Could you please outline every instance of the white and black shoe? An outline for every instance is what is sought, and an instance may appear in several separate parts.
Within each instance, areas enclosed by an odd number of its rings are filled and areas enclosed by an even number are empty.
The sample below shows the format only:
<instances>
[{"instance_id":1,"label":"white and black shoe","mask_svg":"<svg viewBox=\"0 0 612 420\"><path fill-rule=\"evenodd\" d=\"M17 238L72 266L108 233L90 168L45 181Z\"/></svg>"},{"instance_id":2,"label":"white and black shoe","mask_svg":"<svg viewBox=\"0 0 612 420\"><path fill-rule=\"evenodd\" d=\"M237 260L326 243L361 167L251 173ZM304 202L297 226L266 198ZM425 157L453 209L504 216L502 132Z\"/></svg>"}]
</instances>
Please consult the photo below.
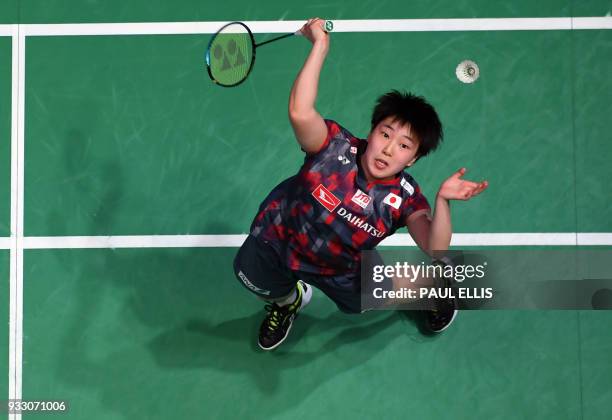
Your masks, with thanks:
<instances>
[{"instance_id":1,"label":"white and black shoe","mask_svg":"<svg viewBox=\"0 0 612 420\"><path fill-rule=\"evenodd\" d=\"M268 313L260 327L258 343L260 348L264 350L273 350L283 342L287 337L291 329L292 325L300 310L309 303L312 296L312 287L303 281L299 280L296 285L297 297L293 303L285 306L280 306L276 303L271 303L265 306L265 309Z\"/></svg>"},{"instance_id":2,"label":"white and black shoe","mask_svg":"<svg viewBox=\"0 0 612 420\"><path fill-rule=\"evenodd\" d=\"M448 328L457 316L459 307L457 299L452 293L451 296L447 298L435 299L435 308L431 310L425 311L425 326L430 332L437 333L441 332ZM450 288L452 287L452 278L445 277L440 280L439 287ZM441 264L444 268L445 264L441 261L434 261L434 264Z\"/></svg>"},{"instance_id":3,"label":"white and black shoe","mask_svg":"<svg viewBox=\"0 0 612 420\"><path fill-rule=\"evenodd\" d=\"M429 331L436 333L442 332L449 327L456 317L458 313L458 309L454 299L451 298L447 299L440 299L436 301L437 309L426 311L425 318L426 325Z\"/></svg>"}]
</instances>

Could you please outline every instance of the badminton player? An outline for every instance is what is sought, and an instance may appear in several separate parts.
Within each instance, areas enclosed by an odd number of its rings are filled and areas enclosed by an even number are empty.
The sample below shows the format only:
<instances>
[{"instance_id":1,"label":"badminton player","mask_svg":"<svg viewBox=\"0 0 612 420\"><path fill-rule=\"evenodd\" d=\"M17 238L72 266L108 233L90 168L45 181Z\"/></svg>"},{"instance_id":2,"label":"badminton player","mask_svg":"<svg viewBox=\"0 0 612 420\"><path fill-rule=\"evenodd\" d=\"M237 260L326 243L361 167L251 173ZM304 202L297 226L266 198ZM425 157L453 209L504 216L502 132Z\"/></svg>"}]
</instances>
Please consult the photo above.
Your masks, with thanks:
<instances>
[{"instance_id":1,"label":"badminton player","mask_svg":"<svg viewBox=\"0 0 612 420\"><path fill-rule=\"evenodd\" d=\"M451 240L451 219L449 201L454 200L469 200L487 188L487 182L473 182L461 179L466 169L460 169L440 185L435 198L433 211L414 178L405 170L436 149L443 137L442 125L434 108L421 97L393 90L379 97L372 113L371 129L366 139L357 138L336 121L322 118L315 107L320 72L329 50L330 37L322 28L322 19L312 18L302 27L301 32L313 44L310 52L291 89L288 113L298 144L305 154L304 162L298 172L275 187L263 201L252 223L249 235L235 257L234 268L238 280L249 290L267 302L266 314L260 327L258 343L263 350L273 350L286 339L297 315L310 302L313 286L324 292L344 313L362 313L360 273L361 251L374 249L379 242L400 228L406 227L416 243L426 253L432 256L434 250L447 250ZM437 333L448 327L457 313L456 301L447 300L425 317L428 329Z\"/></svg>"}]
</instances>

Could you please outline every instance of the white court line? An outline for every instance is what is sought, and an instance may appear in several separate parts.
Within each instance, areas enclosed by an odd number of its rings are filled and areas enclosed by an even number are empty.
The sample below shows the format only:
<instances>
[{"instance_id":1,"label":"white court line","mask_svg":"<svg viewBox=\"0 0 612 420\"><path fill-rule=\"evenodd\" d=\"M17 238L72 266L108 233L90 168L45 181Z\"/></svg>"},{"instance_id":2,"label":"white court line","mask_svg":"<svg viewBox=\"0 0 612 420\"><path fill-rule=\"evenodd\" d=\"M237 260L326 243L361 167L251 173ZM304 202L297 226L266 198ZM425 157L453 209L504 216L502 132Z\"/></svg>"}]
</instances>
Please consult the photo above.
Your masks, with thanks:
<instances>
[{"instance_id":1,"label":"white court line","mask_svg":"<svg viewBox=\"0 0 612 420\"><path fill-rule=\"evenodd\" d=\"M23 324L23 247L24 217L24 155L25 133L25 76L26 38L19 26L16 33L18 40L18 104L17 123L18 127L17 134L17 186L16 203L13 208L16 214L16 230L12 232L15 237L16 271L16 299L17 315L15 327L16 331L15 338L15 399L22 399L22 366ZM14 420L21 420L21 414L15 415Z\"/></svg>"},{"instance_id":2,"label":"white court line","mask_svg":"<svg viewBox=\"0 0 612 420\"><path fill-rule=\"evenodd\" d=\"M12 36L14 31L17 30L14 28L18 25L14 24L0 24L0 36Z\"/></svg>"},{"instance_id":3,"label":"white court line","mask_svg":"<svg viewBox=\"0 0 612 420\"><path fill-rule=\"evenodd\" d=\"M10 269L9 398L20 399L22 394L23 277L23 249L73 248L209 247L240 246L246 235L189 235L78 237L39 237L23 238L24 122L25 62L25 36L84 35L144 35L167 34L212 34L226 22L171 22L166 23L124 23L0 25L0 36L12 36L12 114L11 149L11 238L1 238L0 247L11 250ZM386 20L335 20L334 32L408 32L431 31L502 31L527 30L612 29L612 17L581 17L577 18L422 19ZM539 245L612 245L612 233L517 233L513 234L454 234L452 246ZM302 26L304 20L298 21L256 21L246 22L255 33L290 33ZM409 234L400 234L383 241L382 246L415 246ZM10 415L11 420L20 420L21 415Z\"/></svg>"},{"instance_id":4,"label":"white court line","mask_svg":"<svg viewBox=\"0 0 612 420\"><path fill-rule=\"evenodd\" d=\"M239 247L246 238L246 234L234 235L156 235L148 236L144 235L134 236L69 236L47 237L24 237L22 248L27 249L108 249L131 248L182 248ZM464 233L457 233L452 236L451 246L559 246L612 245L612 233ZM406 233L392 235L381 242L380 246L416 246L410 235Z\"/></svg>"},{"instance_id":5,"label":"white court line","mask_svg":"<svg viewBox=\"0 0 612 420\"><path fill-rule=\"evenodd\" d=\"M18 101L18 65L19 61L18 50L18 27L11 27L11 34L12 38L11 55L12 59L11 66L12 89L11 90L11 196L10 229L11 237L7 238L9 242L10 253L9 272L9 354L8 369L9 373L8 382L8 399L14 399L16 394L15 384L16 372L16 332L17 307L16 303L17 297L17 272L16 251L17 245L14 233L16 229L16 213L15 209L17 189L17 123ZM9 419L15 419L15 415L9 415Z\"/></svg>"},{"instance_id":6,"label":"white court line","mask_svg":"<svg viewBox=\"0 0 612 420\"><path fill-rule=\"evenodd\" d=\"M141 235L137 236L83 236L49 237L24 237L24 249L54 249L87 248L107 248L111 249L120 248L155 248L196 247L239 247L246 240L247 235L156 235L148 236Z\"/></svg>"},{"instance_id":7,"label":"white court line","mask_svg":"<svg viewBox=\"0 0 612 420\"><path fill-rule=\"evenodd\" d=\"M500 234L484 233L478 233L476 234L460 234L454 235L451 246L511 246L515 245L520 246L551 246L555 245L566 246L576 246L576 233L548 233L544 234L532 233L504 233ZM612 244L612 235L609 236Z\"/></svg>"},{"instance_id":8,"label":"white court line","mask_svg":"<svg viewBox=\"0 0 612 420\"><path fill-rule=\"evenodd\" d=\"M334 20L334 32L410 32L433 31L505 31L528 30L559 30L584 29L612 29L612 17L551 17L547 18L483 18L461 19L408 19ZM146 23L91 23L69 24L21 24L21 31L27 36L105 35L153 35L176 34L212 34L228 21L216 21L214 22L168 22ZM296 31L303 25L304 20L292 21L244 21L254 33L287 33Z\"/></svg>"},{"instance_id":9,"label":"white court line","mask_svg":"<svg viewBox=\"0 0 612 420\"><path fill-rule=\"evenodd\" d=\"M549 246L553 245L566 246L576 246L576 233L455 233L452 235L451 246L461 247L462 246ZM404 234L396 234L382 241L380 245L385 246L417 246L408 233ZM612 244L612 232L606 237L610 244Z\"/></svg>"},{"instance_id":10,"label":"white court line","mask_svg":"<svg viewBox=\"0 0 612 420\"><path fill-rule=\"evenodd\" d=\"M246 234L234 235L149 235L127 236L74 236L40 237L23 237L21 248L26 249L61 249L84 248L153 248L198 247L202 248L211 247L239 247L245 240ZM451 246L577 246L603 246L612 245L612 233L454 233L452 239ZM395 234L382 241L380 246L417 246L409 234ZM0 249L12 249L12 238L0 238Z\"/></svg>"},{"instance_id":11,"label":"white court line","mask_svg":"<svg viewBox=\"0 0 612 420\"><path fill-rule=\"evenodd\" d=\"M612 17L607 16L605 17L590 17L586 18L578 17L573 18L573 29L612 29Z\"/></svg>"},{"instance_id":12,"label":"white court line","mask_svg":"<svg viewBox=\"0 0 612 420\"><path fill-rule=\"evenodd\" d=\"M577 245L582 246L587 246L612 245L612 233L577 233Z\"/></svg>"},{"instance_id":13,"label":"white court line","mask_svg":"<svg viewBox=\"0 0 612 420\"><path fill-rule=\"evenodd\" d=\"M9 399L21 399L22 393L22 346L23 322L22 299L23 271L23 250L20 238L22 234L23 208L23 133L24 121L23 117L24 69L24 53L25 37L19 33L19 25L12 25L12 54L11 77L12 82L11 97L11 204L10 227L11 235L9 239L10 245L9 315ZM21 420L21 414L13 414L8 416L12 420Z\"/></svg>"}]
</instances>

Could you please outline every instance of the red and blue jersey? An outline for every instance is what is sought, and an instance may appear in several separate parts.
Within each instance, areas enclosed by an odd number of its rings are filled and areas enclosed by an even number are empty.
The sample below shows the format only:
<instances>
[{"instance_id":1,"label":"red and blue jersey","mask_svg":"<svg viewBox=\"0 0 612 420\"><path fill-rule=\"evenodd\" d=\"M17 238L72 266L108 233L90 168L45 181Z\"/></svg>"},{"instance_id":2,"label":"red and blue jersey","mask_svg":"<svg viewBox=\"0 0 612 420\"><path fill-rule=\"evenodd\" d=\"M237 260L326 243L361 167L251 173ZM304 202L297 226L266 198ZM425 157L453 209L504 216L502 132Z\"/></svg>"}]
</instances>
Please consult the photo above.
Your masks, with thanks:
<instances>
[{"instance_id":1,"label":"red and blue jersey","mask_svg":"<svg viewBox=\"0 0 612 420\"><path fill-rule=\"evenodd\" d=\"M431 209L415 180L405 170L391 180L368 182L361 167L360 158L367 146L367 141L355 137L335 121L325 120L328 132L324 143L318 153L306 155L304 162L298 173L277 185L264 200L251 226L251 234L270 244L286 262L288 269L324 275L337 275L360 271L361 251L373 249L386 237L405 225L408 216L417 211Z\"/></svg>"}]
</instances>

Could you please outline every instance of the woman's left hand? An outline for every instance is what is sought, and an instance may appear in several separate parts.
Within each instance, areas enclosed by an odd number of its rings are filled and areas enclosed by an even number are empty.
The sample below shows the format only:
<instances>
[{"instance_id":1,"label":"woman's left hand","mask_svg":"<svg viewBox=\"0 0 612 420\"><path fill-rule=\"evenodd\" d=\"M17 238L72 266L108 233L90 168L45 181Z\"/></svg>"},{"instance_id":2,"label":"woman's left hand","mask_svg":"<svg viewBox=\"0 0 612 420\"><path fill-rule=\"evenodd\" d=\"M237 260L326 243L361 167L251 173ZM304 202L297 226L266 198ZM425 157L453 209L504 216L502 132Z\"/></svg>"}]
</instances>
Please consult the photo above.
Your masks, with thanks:
<instances>
[{"instance_id":1,"label":"woman's left hand","mask_svg":"<svg viewBox=\"0 0 612 420\"><path fill-rule=\"evenodd\" d=\"M476 182L460 179L466 173L466 168L462 168L442 183L438 192L438 196L447 200L467 200L478 195L488 187L488 181Z\"/></svg>"}]
</instances>

